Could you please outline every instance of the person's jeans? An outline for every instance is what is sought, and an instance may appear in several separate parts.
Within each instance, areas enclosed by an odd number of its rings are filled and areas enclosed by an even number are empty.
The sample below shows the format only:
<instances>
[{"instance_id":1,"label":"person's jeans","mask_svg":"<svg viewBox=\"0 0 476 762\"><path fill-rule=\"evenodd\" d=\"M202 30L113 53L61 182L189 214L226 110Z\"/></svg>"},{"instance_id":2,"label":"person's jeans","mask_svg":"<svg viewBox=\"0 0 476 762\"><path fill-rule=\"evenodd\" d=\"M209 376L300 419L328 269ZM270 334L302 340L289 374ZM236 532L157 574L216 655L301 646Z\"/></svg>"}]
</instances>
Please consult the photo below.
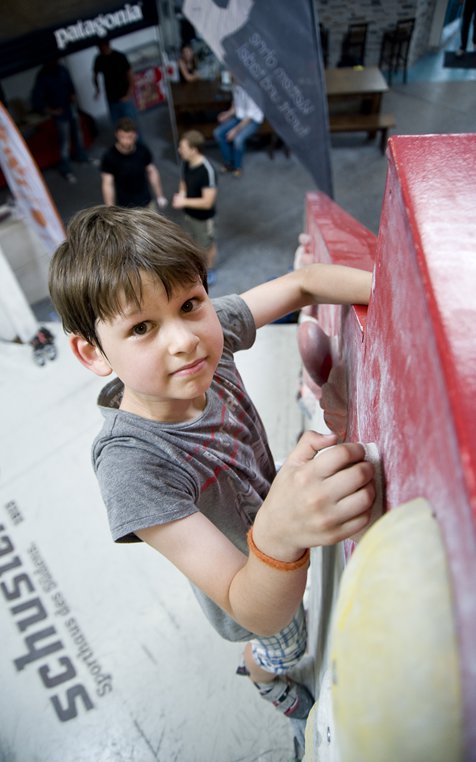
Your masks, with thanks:
<instances>
[{"instance_id":1,"label":"person's jeans","mask_svg":"<svg viewBox=\"0 0 476 762\"><path fill-rule=\"evenodd\" d=\"M246 141L256 132L261 124L252 120L242 129L239 132L233 141L229 142L226 138L227 133L241 121L238 117L233 117L228 120L217 127L214 131L213 135L219 146L222 156L225 165L235 169L241 169L243 155Z\"/></svg>"},{"instance_id":2,"label":"person's jeans","mask_svg":"<svg viewBox=\"0 0 476 762\"><path fill-rule=\"evenodd\" d=\"M87 161L87 155L85 151L82 139L78 116L76 112L72 111L71 115L65 118L55 117L54 120L58 131L60 154L60 161L58 167L61 174L65 175L71 173L72 170L70 160L70 149L77 161Z\"/></svg>"}]
</instances>

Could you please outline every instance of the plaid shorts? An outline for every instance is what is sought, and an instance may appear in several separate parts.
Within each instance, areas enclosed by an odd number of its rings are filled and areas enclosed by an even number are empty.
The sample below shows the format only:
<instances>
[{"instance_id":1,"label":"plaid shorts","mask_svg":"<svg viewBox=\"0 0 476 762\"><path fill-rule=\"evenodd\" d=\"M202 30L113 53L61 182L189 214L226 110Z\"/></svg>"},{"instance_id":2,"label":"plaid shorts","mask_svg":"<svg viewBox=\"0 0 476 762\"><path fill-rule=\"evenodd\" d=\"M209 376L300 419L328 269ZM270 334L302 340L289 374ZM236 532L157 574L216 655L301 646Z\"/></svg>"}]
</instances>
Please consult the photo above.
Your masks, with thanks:
<instances>
[{"instance_id":1,"label":"plaid shorts","mask_svg":"<svg viewBox=\"0 0 476 762\"><path fill-rule=\"evenodd\" d=\"M304 609L302 603L290 624L275 635L269 637L257 638L251 641L252 653L254 659L259 666L266 671L276 674L283 674L295 666L304 654L306 649L307 635L306 621Z\"/></svg>"},{"instance_id":2,"label":"plaid shorts","mask_svg":"<svg viewBox=\"0 0 476 762\"><path fill-rule=\"evenodd\" d=\"M204 249L207 250L211 247L215 240L215 223L213 218L211 218L204 220L194 218L185 214L183 218L182 226L195 242Z\"/></svg>"}]
</instances>

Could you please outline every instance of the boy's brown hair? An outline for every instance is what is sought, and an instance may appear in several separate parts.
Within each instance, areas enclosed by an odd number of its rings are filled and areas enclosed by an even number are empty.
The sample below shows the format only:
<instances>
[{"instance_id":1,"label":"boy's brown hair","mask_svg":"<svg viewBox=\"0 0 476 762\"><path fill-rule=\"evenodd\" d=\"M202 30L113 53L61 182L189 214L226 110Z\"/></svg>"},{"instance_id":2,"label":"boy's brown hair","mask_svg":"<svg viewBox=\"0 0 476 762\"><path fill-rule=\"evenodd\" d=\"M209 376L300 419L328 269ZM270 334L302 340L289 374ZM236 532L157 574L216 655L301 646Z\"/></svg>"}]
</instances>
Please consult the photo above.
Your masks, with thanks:
<instances>
[{"instance_id":1,"label":"boy's brown hair","mask_svg":"<svg viewBox=\"0 0 476 762\"><path fill-rule=\"evenodd\" d=\"M51 261L49 271L49 288L52 300L66 332L80 336L101 349L101 345L96 331L96 320L107 320L121 314L124 301L140 306L142 295L142 274L148 273L162 283L169 298L176 287L201 280L207 289L207 276L204 252L173 222L151 210L139 208L131 209L109 206L96 206L77 213L68 226L66 239L58 248Z\"/></svg>"},{"instance_id":2,"label":"boy's brown hair","mask_svg":"<svg viewBox=\"0 0 476 762\"><path fill-rule=\"evenodd\" d=\"M190 147L195 149L202 153L202 148L204 144L205 140L204 136L200 131L196 130L189 130L182 135L181 139L186 141Z\"/></svg>"}]
</instances>

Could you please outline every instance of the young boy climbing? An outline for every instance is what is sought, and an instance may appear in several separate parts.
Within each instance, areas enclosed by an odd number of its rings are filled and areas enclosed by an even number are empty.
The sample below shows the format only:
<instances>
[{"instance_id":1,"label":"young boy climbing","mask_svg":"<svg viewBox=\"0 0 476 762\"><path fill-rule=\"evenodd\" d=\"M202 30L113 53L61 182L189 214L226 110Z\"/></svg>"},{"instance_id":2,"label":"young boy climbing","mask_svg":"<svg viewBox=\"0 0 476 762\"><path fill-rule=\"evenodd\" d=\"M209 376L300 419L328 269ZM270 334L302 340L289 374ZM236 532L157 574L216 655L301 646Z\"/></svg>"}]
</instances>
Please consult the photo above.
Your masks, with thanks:
<instances>
[{"instance_id":1,"label":"young boy climbing","mask_svg":"<svg viewBox=\"0 0 476 762\"><path fill-rule=\"evenodd\" d=\"M360 444L340 444L315 457L317 452L337 442L335 437L306 432L277 474L259 415L248 396L233 360L234 352L252 347L257 329L310 303L368 303L372 275L358 269L317 263L265 283L240 295L208 299L204 253L174 223L146 209L97 207L78 213L69 226L66 239L54 255L50 269L50 292L78 361L100 376L116 375L99 396L104 424L93 445L93 462L108 515L113 539L118 542L145 542L164 555L187 576L209 621L226 640L246 641L241 672L250 676L262 695L290 718L305 719L313 702L308 690L285 675L305 653L306 631L302 602L311 547L333 544L353 535L367 525L374 497L373 470Z\"/></svg>"}]
</instances>

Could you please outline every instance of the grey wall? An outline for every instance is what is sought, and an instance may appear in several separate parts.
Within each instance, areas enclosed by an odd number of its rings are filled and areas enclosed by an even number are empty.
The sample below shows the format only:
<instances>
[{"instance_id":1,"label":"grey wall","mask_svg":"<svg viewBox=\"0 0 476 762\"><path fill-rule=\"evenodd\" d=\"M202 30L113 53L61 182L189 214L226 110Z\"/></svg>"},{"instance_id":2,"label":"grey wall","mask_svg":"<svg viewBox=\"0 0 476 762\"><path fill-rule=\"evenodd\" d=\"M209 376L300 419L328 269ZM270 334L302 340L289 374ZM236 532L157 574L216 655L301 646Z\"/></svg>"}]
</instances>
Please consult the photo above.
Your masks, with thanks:
<instances>
[{"instance_id":1,"label":"grey wall","mask_svg":"<svg viewBox=\"0 0 476 762\"><path fill-rule=\"evenodd\" d=\"M314 0L317 10L319 21L329 30L329 66L336 66L340 56L341 43L349 23L366 21L369 25L368 29L365 61L366 65L378 65L381 40L384 31L395 24L400 19L415 17L416 21L410 52L410 64L416 60L428 50L433 19L439 0L360 0Z\"/></svg>"}]
</instances>

